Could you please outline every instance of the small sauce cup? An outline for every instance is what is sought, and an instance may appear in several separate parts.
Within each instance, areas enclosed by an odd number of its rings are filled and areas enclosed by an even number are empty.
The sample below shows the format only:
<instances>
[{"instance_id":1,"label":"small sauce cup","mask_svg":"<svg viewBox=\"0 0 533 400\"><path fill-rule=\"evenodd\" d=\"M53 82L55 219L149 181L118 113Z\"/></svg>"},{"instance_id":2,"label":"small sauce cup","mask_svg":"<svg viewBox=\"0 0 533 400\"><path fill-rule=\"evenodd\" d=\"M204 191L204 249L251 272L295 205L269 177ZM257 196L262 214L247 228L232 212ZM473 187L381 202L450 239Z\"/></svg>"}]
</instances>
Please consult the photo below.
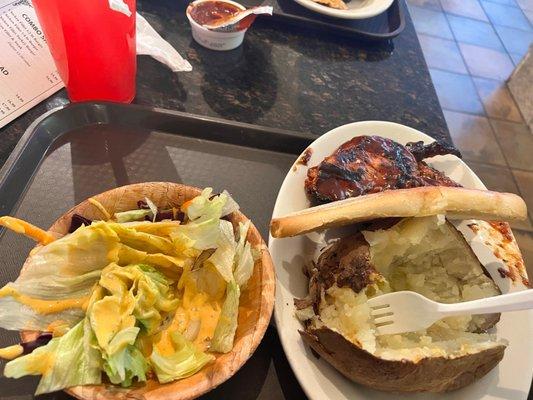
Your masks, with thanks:
<instances>
[{"instance_id":1,"label":"small sauce cup","mask_svg":"<svg viewBox=\"0 0 533 400\"><path fill-rule=\"evenodd\" d=\"M193 17L195 14L194 8L202 3L205 7L205 3L216 3L219 7L223 2L229 5L228 9L234 9L245 10L246 8L240 4L230 0L196 0L187 6L186 14L191 26L192 34L195 41L207 48L214 50L222 51L235 49L242 44L245 33L247 29L231 32L216 31L205 28L201 23L196 21ZM200 15L195 16L200 20ZM207 21L203 23L208 23Z\"/></svg>"}]
</instances>

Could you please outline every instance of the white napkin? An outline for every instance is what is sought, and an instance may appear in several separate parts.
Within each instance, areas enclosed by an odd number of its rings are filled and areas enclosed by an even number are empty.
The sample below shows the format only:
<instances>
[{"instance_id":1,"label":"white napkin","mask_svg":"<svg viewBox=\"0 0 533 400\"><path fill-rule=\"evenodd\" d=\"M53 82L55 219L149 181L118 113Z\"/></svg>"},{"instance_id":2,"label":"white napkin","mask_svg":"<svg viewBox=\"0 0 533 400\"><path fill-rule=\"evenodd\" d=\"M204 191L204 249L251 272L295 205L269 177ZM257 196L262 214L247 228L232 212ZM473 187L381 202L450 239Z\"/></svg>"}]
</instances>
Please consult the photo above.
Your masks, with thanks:
<instances>
[{"instance_id":1,"label":"white napkin","mask_svg":"<svg viewBox=\"0 0 533 400\"><path fill-rule=\"evenodd\" d=\"M184 71L192 71L192 66L187 60L183 59L179 53L166 41L161 37L142 15L137 12L136 19L136 47L138 55L148 55L169 67L173 72Z\"/></svg>"},{"instance_id":2,"label":"white napkin","mask_svg":"<svg viewBox=\"0 0 533 400\"><path fill-rule=\"evenodd\" d=\"M186 71L191 71L192 67L189 62L182 58L178 52L166 41L161 37L142 15L136 13L136 49L138 55L148 55L169 67L173 72ZM126 3L122 0L108 0L109 6L112 10L131 16L131 11Z\"/></svg>"}]
</instances>

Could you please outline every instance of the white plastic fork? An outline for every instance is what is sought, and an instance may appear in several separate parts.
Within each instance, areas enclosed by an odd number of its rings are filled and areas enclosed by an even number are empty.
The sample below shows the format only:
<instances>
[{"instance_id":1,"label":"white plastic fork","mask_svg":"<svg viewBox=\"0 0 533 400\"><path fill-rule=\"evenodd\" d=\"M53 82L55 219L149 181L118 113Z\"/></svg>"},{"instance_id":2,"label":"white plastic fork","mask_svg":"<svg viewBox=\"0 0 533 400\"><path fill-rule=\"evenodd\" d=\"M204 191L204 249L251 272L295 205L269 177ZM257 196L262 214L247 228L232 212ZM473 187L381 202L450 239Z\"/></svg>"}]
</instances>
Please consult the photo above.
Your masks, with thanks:
<instances>
[{"instance_id":1,"label":"white plastic fork","mask_svg":"<svg viewBox=\"0 0 533 400\"><path fill-rule=\"evenodd\" d=\"M472 301L450 304L437 303L415 292L409 291L394 292L369 299L368 304L371 308L371 314L376 325L378 335L403 333L421 330L427 328L440 319L451 316L470 314L482 314L533 309L533 289L527 290Z\"/></svg>"}]
</instances>

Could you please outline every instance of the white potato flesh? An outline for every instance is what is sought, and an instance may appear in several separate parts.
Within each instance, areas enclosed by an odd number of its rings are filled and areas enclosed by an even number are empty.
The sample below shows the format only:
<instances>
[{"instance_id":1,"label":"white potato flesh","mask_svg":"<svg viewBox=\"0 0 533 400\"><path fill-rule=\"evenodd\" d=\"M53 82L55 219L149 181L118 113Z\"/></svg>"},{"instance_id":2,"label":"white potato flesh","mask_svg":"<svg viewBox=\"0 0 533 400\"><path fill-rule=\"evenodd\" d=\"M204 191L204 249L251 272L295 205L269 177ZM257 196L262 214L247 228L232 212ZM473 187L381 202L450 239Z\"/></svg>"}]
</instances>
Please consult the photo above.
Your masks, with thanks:
<instances>
[{"instance_id":1,"label":"white potato flesh","mask_svg":"<svg viewBox=\"0 0 533 400\"><path fill-rule=\"evenodd\" d=\"M416 361L426 357L456 357L504 344L492 334L475 332L483 328L490 316L469 316L449 317L434 324L427 330L396 335L375 336L375 329L366 302L368 298L392 291L411 290L439 302L452 303L499 295L499 290L492 280L484 274L484 270L464 239L442 216L405 219L388 229L362 232L370 247L371 263L382 276L379 280L358 293L349 288L330 287L323 296L320 306L320 316L311 320L314 327L324 325L338 332L365 350L383 359Z\"/></svg>"}]
</instances>

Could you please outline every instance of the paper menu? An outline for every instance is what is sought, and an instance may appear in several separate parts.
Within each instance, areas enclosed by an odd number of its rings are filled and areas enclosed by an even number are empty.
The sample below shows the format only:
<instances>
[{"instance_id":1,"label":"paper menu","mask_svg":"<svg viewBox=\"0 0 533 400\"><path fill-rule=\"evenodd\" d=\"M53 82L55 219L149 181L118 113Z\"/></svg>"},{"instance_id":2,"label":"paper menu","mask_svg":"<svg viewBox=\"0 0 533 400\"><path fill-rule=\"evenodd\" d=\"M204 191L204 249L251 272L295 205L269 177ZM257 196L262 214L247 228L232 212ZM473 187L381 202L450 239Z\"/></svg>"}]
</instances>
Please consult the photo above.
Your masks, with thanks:
<instances>
[{"instance_id":1,"label":"paper menu","mask_svg":"<svg viewBox=\"0 0 533 400\"><path fill-rule=\"evenodd\" d=\"M0 0L0 127L5 125L63 87L63 83L59 76L34 10L29 0Z\"/></svg>"}]
</instances>

